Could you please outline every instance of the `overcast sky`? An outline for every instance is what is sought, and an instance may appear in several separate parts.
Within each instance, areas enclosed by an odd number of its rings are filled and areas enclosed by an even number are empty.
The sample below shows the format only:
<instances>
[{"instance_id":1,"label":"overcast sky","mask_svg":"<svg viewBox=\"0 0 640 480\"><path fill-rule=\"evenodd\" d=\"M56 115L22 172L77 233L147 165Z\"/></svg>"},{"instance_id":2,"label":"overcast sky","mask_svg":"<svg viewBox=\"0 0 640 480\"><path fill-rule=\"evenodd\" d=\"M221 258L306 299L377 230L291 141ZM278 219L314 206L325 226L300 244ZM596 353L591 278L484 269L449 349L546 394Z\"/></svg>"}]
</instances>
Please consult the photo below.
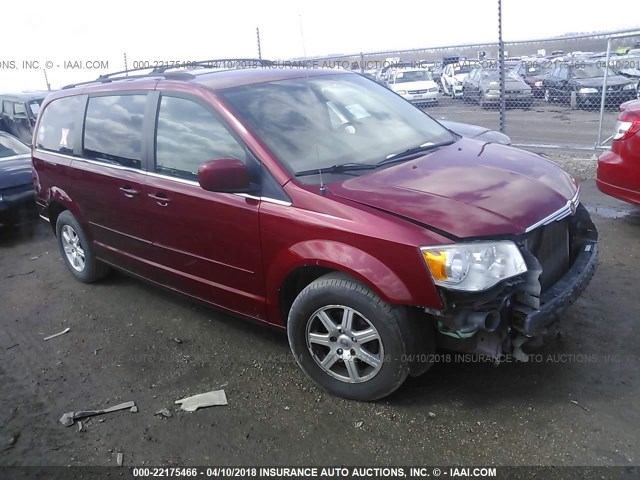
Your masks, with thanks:
<instances>
[{"instance_id":1,"label":"overcast sky","mask_svg":"<svg viewBox=\"0 0 640 480\"><path fill-rule=\"evenodd\" d=\"M263 58L278 59L329 54L425 47L497 40L497 0L418 1L372 2L336 0L310 1L274 0L233 0L211 1L180 0L175 2L120 0L89 2L85 0L59 0L55 2L39 0L7 0L3 6L3 43L0 55L0 91L14 91L46 88L43 71L23 69L23 61L38 61L41 68L49 61L52 66L47 72L53 88L72 82L94 79L102 71L83 68L88 60L109 61L109 71L124 69L123 53L127 53L129 69L137 61L184 61L215 58L257 56L256 27L260 28ZM504 41L560 35L564 33L633 28L640 25L638 0L617 0L609 6L602 2L595 3L582 0L503 0ZM84 62L81 69L64 68L65 61ZM15 61L15 67L10 69L9 61Z\"/></svg>"}]
</instances>

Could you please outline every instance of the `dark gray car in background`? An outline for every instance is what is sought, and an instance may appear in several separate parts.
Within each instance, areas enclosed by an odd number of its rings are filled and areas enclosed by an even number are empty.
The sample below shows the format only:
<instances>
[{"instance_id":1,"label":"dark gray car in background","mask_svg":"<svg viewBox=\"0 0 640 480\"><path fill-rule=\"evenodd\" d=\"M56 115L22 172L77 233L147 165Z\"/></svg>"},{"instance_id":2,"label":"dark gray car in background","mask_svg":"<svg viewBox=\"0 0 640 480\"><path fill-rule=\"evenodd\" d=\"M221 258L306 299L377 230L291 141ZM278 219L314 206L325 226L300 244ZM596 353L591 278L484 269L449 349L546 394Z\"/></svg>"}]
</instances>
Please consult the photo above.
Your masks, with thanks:
<instances>
[{"instance_id":1,"label":"dark gray car in background","mask_svg":"<svg viewBox=\"0 0 640 480\"><path fill-rule=\"evenodd\" d=\"M44 91L35 91L33 92L28 92L9 94L0 94L0 131L4 131L18 138L25 143L31 144L33 131L34 126L42 103L45 97L50 92Z\"/></svg>"},{"instance_id":2,"label":"dark gray car in background","mask_svg":"<svg viewBox=\"0 0 640 480\"><path fill-rule=\"evenodd\" d=\"M0 132L0 228L18 223L31 217L37 217L36 213L31 165L31 150L28 146L15 137L4 132Z\"/></svg>"},{"instance_id":3,"label":"dark gray car in background","mask_svg":"<svg viewBox=\"0 0 640 480\"><path fill-rule=\"evenodd\" d=\"M574 63L562 62L557 62L551 72L543 78L544 97L546 102L558 101L563 102L570 102L572 93L575 94L576 102L579 107L592 108L598 108L601 102L605 71L607 67L605 60L595 62L578 62ZM607 105L615 107L626 101L636 98L636 82L629 78L616 74L614 70L609 68L607 74L607 88L605 94L605 100Z\"/></svg>"}]
</instances>

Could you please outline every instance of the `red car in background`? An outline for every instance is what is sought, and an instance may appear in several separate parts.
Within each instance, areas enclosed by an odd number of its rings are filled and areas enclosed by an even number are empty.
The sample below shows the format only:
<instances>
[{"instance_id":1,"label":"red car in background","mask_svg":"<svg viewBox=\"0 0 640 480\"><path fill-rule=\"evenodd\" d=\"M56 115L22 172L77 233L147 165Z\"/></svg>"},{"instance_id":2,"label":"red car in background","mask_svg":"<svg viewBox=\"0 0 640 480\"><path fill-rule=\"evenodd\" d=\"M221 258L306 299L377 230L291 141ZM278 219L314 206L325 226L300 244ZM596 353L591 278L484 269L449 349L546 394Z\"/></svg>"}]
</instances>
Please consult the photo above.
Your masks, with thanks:
<instances>
[{"instance_id":1,"label":"red car in background","mask_svg":"<svg viewBox=\"0 0 640 480\"><path fill-rule=\"evenodd\" d=\"M640 99L623 103L620 107L621 112L618 118L612 144L611 150L604 153L599 157L596 183L600 191L604 193L630 203L640 206Z\"/></svg>"}]
</instances>

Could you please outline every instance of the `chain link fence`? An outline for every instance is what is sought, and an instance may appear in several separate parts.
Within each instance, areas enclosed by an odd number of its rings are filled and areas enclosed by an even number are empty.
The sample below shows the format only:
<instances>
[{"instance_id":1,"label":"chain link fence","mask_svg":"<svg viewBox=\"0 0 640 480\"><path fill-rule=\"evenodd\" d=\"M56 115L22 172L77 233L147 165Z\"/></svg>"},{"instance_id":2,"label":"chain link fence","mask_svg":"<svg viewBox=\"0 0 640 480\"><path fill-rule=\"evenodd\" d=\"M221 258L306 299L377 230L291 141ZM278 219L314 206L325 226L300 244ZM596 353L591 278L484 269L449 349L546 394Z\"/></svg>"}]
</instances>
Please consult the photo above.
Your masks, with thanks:
<instances>
[{"instance_id":1,"label":"chain link fence","mask_svg":"<svg viewBox=\"0 0 640 480\"><path fill-rule=\"evenodd\" d=\"M515 145L534 147L589 149L603 147L613 132L619 105L625 101L640 98L640 29L504 43L504 58L500 54L500 43L483 43L408 50L353 54L307 59L322 67L357 70L384 85L439 119L475 124L506 133Z\"/></svg>"}]
</instances>

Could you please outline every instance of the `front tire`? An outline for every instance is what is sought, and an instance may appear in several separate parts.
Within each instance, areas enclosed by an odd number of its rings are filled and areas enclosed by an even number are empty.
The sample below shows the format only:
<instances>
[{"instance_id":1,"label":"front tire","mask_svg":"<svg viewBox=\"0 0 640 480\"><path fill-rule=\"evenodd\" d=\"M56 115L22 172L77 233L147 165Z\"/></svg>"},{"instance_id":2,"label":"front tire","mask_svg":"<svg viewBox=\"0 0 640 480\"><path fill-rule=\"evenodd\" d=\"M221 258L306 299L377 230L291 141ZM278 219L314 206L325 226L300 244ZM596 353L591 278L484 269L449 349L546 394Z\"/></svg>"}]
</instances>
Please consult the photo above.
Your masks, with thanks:
<instances>
[{"instance_id":1,"label":"front tire","mask_svg":"<svg viewBox=\"0 0 640 480\"><path fill-rule=\"evenodd\" d=\"M330 274L319 278L303 289L292 305L288 319L288 336L290 347L300 367L317 385L331 393L344 398L363 401L377 400L390 394L401 385L409 374L409 364L408 360L410 327L408 317L402 307L393 306L385 302L374 292L367 287L342 274Z\"/></svg>"},{"instance_id":2,"label":"front tire","mask_svg":"<svg viewBox=\"0 0 640 480\"><path fill-rule=\"evenodd\" d=\"M67 209L58 216L56 223L56 233L61 254L64 260L66 265L75 278L82 282L87 283L95 282L107 275L109 271L109 267L95 258L92 246L76 218Z\"/></svg>"}]
</instances>

